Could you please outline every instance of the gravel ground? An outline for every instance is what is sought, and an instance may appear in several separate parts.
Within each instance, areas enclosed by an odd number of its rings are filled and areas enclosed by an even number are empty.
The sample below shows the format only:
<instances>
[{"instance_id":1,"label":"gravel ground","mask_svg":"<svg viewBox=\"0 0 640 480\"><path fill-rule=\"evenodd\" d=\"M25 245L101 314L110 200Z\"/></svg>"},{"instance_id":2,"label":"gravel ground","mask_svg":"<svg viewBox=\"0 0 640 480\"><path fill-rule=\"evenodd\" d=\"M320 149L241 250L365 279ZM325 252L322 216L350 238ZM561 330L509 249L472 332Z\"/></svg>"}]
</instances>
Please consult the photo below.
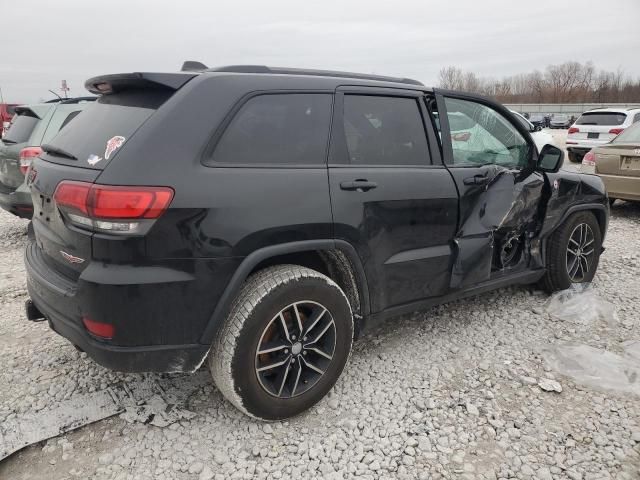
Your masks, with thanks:
<instances>
[{"instance_id":1,"label":"gravel ground","mask_svg":"<svg viewBox=\"0 0 640 480\"><path fill-rule=\"evenodd\" d=\"M617 307L617 322L601 318L585 323L558 320L542 307L548 296L532 288L514 287L391 320L357 342L344 374L329 396L305 414L292 420L267 424L248 419L223 400L203 370L196 374L193 391L184 407L195 415L162 428L115 416L27 448L0 463L0 478L192 479L233 478L445 478L478 479L511 478L640 479L640 397L625 391L590 387L551 369L544 359L547 349L569 343L622 353L624 342L640 339L640 204L620 203L614 207L604 255L594 285L597 295ZM24 414L47 412L61 403L124 383L135 385L150 380L164 386L181 375L130 375L111 372L97 365L41 323L33 324L24 320L23 304L26 297L22 251L26 238L26 223L0 210L0 300L2 307L0 326L0 421L4 423ZM622 372L632 389L637 387L638 369Z\"/></svg>"}]
</instances>

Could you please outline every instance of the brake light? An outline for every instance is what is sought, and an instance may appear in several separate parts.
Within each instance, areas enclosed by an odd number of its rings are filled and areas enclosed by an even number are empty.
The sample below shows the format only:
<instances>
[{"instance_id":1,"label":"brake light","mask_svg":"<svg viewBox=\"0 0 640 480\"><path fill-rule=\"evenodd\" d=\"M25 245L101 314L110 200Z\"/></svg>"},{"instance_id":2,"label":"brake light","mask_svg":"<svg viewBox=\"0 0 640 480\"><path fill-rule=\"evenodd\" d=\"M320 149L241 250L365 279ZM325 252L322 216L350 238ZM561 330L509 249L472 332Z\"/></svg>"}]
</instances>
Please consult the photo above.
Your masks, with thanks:
<instances>
[{"instance_id":1,"label":"brake light","mask_svg":"<svg viewBox=\"0 0 640 480\"><path fill-rule=\"evenodd\" d=\"M129 233L137 231L142 221L156 219L160 217L168 207L173 197L174 191L168 187L124 186L97 185L84 182L70 181L62 181L58 186L54 194L54 199L57 205L66 215L68 219L77 225L103 231L107 231L115 233ZM135 223L129 220L140 220ZM116 222L107 220L120 220Z\"/></svg>"},{"instance_id":2,"label":"brake light","mask_svg":"<svg viewBox=\"0 0 640 480\"><path fill-rule=\"evenodd\" d=\"M596 162L596 158L595 154L593 150L591 150L585 154L582 160L582 165L591 166L595 166Z\"/></svg>"},{"instance_id":3,"label":"brake light","mask_svg":"<svg viewBox=\"0 0 640 480\"><path fill-rule=\"evenodd\" d=\"M113 338L115 331L115 327L111 324L100 322L93 320L83 315L82 321L86 329L93 335L108 340Z\"/></svg>"},{"instance_id":4,"label":"brake light","mask_svg":"<svg viewBox=\"0 0 640 480\"><path fill-rule=\"evenodd\" d=\"M611 134L618 135L625 130L623 129L625 128L616 128L609 130L610 135Z\"/></svg>"},{"instance_id":5,"label":"brake light","mask_svg":"<svg viewBox=\"0 0 640 480\"><path fill-rule=\"evenodd\" d=\"M570 127L568 131L568 134L577 133L579 133L579 128L575 127Z\"/></svg>"},{"instance_id":6,"label":"brake light","mask_svg":"<svg viewBox=\"0 0 640 480\"><path fill-rule=\"evenodd\" d=\"M28 169L31 164L33 159L39 156L44 151L39 147L26 147L21 150L19 154L19 167L22 174L24 175L27 173Z\"/></svg>"}]
</instances>

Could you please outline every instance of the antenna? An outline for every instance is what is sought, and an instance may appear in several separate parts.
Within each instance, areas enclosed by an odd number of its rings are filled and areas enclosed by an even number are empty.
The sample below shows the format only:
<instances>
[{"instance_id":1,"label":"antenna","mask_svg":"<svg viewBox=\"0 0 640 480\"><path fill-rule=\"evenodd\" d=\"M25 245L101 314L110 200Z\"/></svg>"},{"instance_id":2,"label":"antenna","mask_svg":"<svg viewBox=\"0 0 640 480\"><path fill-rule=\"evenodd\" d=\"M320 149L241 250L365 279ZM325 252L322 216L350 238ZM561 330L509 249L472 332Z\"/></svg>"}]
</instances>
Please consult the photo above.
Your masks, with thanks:
<instances>
[{"instance_id":1,"label":"antenna","mask_svg":"<svg viewBox=\"0 0 640 480\"><path fill-rule=\"evenodd\" d=\"M52 93L56 96L58 97L58 99L62 100L62 97L54 91L50 89L48 91Z\"/></svg>"}]
</instances>

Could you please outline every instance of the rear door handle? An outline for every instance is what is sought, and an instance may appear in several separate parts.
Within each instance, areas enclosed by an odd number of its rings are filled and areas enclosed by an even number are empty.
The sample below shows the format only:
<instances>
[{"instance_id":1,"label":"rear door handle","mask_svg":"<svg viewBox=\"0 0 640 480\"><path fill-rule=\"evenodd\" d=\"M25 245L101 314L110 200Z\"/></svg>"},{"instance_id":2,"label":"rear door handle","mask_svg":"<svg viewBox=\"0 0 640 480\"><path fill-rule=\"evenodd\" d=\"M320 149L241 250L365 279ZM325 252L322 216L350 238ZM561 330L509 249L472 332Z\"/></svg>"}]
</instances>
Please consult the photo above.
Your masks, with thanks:
<instances>
[{"instance_id":1,"label":"rear door handle","mask_svg":"<svg viewBox=\"0 0 640 480\"><path fill-rule=\"evenodd\" d=\"M358 180L341 182L339 187L343 190L352 191L358 191L365 192L372 189L376 188L378 186L376 182L369 181L365 179L356 179Z\"/></svg>"},{"instance_id":2,"label":"rear door handle","mask_svg":"<svg viewBox=\"0 0 640 480\"><path fill-rule=\"evenodd\" d=\"M488 183L489 181L489 177L484 175L481 175L477 174L479 175L475 175L472 177L468 177L463 180L464 185L484 185Z\"/></svg>"}]
</instances>

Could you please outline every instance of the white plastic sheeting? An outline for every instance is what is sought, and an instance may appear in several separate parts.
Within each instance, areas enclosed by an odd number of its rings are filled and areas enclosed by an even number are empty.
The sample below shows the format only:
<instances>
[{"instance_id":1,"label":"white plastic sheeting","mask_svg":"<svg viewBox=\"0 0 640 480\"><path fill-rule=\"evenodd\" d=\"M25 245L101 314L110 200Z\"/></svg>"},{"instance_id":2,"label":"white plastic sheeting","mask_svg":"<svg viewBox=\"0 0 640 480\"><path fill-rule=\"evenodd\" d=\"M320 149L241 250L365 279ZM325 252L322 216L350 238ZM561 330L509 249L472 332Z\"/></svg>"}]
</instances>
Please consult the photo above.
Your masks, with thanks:
<instances>
[{"instance_id":1,"label":"white plastic sheeting","mask_svg":"<svg viewBox=\"0 0 640 480\"><path fill-rule=\"evenodd\" d=\"M635 394L640 395L640 340L628 340L620 344L616 352L579 343L563 343L555 345L543 351L543 355L548 365L559 373L571 378L577 383L596 389ZM554 294L542 308L555 319L593 328L615 326L619 320L614 305L600 297L596 289L590 284L575 284L569 289Z\"/></svg>"}]
</instances>

